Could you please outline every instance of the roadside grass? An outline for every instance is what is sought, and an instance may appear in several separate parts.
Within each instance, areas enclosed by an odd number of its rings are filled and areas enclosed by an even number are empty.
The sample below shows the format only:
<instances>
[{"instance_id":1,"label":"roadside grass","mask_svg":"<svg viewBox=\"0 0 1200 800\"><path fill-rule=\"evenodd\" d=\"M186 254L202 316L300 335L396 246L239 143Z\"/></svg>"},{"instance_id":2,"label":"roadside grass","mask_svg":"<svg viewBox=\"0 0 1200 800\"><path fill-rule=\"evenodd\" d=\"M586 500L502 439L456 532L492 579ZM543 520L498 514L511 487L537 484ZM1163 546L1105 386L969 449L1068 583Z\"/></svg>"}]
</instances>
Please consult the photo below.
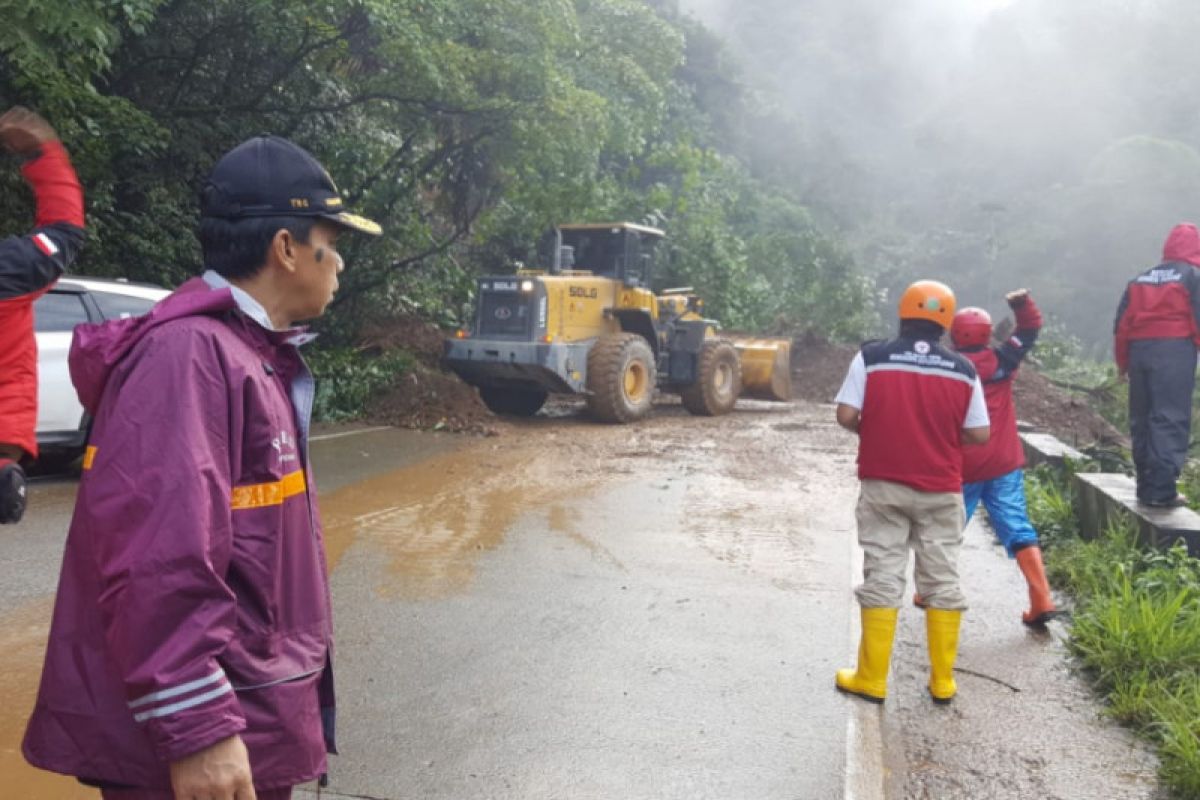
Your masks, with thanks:
<instances>
[{"instance_id":1,"label":"roadside grass","mask_svg":"<svg viewBox=\"0 0 1200 800\"><path fill-rule=\"evenodd\" d=\"M1073 510L1070 477L1041 466L1027 473L1026 490L1030 517L1043 540L1049 577L1054 585L1071 593L1074 603L1070 645L1099 692L1107 698L1107 713L1157 745L1161 763L1160 776L1165 786L1178 798L1200 798L1200 562L1188 556L1182 544L1165 552L1140 548L1132 521L1122 519L1092 539L1081 539Z\"/></svg>"}]
</instances>

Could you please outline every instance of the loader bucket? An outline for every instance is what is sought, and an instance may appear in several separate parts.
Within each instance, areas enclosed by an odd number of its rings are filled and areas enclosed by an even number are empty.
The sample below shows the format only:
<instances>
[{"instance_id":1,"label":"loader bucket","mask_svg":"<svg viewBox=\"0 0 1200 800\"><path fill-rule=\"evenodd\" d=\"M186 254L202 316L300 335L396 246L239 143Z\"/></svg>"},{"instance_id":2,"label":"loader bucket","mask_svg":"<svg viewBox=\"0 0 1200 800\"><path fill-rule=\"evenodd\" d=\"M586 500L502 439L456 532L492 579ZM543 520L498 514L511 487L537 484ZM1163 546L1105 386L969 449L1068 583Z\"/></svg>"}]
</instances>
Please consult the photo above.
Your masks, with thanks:
<instances>
[{"instance_id":1,"label":"loader bucket","mask_svg":"<svg viewBox=\"0 0 1200 800\"><path fill-rule=\"evenodd\" d=\"M791 342L785 339L767 339L733 338L733 343L740 355L743 387L742 396L767 400L786 401L792 399L792 390L790 356Z\"/></svg>"}]
</instances>

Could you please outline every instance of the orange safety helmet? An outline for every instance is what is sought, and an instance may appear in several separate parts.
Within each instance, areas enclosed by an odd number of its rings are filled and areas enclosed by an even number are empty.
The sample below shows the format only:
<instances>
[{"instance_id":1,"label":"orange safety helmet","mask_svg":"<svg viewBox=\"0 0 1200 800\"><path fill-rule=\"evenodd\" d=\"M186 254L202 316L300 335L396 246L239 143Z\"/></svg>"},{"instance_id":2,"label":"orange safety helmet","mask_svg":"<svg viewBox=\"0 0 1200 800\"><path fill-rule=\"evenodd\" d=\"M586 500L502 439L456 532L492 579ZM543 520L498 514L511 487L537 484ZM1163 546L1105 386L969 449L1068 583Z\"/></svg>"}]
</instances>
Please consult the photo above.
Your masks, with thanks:
<instances>
[{"instance_id":1,"label":"orange safety helmet","mask_svg":"<svg viewBox=\"0 0 1200 800\"><path fill-rule=\"evenodd\" d=\"M912 283L902 294L899 305L899 319L904 320L926 320L931 321L945 328L949 327L954 316L956 305L956 301L953 291L943 283L931 280L922 280Z\"/></svg>"},{"instance_id":2,"label":"orange safety helmet","mask_svg":"<svg viewBox=\"0 0 1200 800\"><path fill-rule=\"evenodd\" d=\"M968 307L957 312L954 316L950 331L951 338L955 348L960 350L968 348L985 346L990 342L992 331L992 319L986 310L976 307Z\"/></svg>"}]
</instances>

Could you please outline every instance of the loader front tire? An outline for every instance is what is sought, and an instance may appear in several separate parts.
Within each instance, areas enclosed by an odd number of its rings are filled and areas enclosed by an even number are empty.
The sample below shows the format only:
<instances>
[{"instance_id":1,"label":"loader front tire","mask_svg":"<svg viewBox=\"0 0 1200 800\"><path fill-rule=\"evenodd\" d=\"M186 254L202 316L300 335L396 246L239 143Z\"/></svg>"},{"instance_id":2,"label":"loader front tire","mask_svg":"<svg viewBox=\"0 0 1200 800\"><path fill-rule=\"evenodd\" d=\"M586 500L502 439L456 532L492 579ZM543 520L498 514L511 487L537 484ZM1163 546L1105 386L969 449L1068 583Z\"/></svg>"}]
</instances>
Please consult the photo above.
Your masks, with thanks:
<instances>
[{"instance_id":1,"label":"loader front tire","mask_svg":"<svg viewBox=\"0 0 1200 800\"><path fill-rule=\"evenodd\" d=\"M649 344L642 336L631 333L620 333L602 337L590 350L587 361L587 386L589 393L587 400L590 411L598 420L613 423L628 423L646 416L651 409L657 381L657 375L654 356Z\"/></svg>"},{"instance_id":2,"label":"loader front tire","mask_svg":"<svg viewBox=\"0 0 1200 800\"><path fill-rule=\"evenodd\" d=\"M479 390L480 396L486 406L495 414L525 417L532 417L542 408L549 394L544 390L504 387L483 386Z\"/></svg>"},{"instance_id":3,"label":"loader front tire","mask_svg":"<svg viewBox=\"0 0 1200 800\"><path fill-rule=\"evenodd\" d=\"M682 405L692 414L703 416L715 416L729 413L733 408L742 389L742 375L740 357L733 344L723 339L712 339L704 342L698 360L697 381L681 390Z\"/></svg>"}]
</instances>

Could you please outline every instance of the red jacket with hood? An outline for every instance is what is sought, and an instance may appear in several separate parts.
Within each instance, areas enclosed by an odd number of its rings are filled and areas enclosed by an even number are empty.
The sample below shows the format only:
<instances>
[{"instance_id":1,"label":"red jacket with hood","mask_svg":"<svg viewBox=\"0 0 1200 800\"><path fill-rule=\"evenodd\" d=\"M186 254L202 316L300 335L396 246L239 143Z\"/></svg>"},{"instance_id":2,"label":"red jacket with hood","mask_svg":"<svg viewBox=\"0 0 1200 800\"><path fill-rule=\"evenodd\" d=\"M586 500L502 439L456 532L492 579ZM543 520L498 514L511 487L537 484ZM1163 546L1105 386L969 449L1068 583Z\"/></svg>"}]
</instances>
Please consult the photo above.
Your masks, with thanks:
<instances>
[{"instance_id":1,"label":"red jacket with hood","mask_svg":"<svg viewBox=\"0 0 1200 800\"><path fill-rule=\"evenodd\" d=\"M29 234L0 241L0 443L17 445L33 457L37 455L36 429L38 380L37 375L37 349L34 334L33 302L50 288L76 257L84 240L84 220L82 191L66 152L59 141L43 143L40 154L22 166L22 173L34 192L36 204L35 227Z\"/></svg>"},{"instance_id":2,"label":"red jacket with hood","mask_svg":"<svg viewBox=\"0 0 1200 800\"><path fill-rule=\"evenodd\" d=\"M1194 224L1186 223L1173 227L1164 245L1163 262L1130 281L1119 304L1114 327L1114 354L1119 369L1124 373L1129 368L1129 343L1134 340L1149 339L1191 339L1200 347L1200 270L1200 234Z\"/></svg>"},{"instance_id":3,"label":"red jacket with hood","mask_svg":"<svg viewBox=\"0 0 1200 800\"><path fill-rule=\"evenodd\" d=\"M290 332L270 332L238 310L230 289L214 289L196 278L165 299L146 316L77 327L70 359L73 382L94 423L67 542L38 697L26 733L23 750L31 764L98 784L170 790L169 763L239 733L247 747L257 789L294 786L324 773L326 749L332 750L331 611L323 543L304 435L308 425L291 401L292 384L308 375Z\"/></svg>"}]
</instances>

